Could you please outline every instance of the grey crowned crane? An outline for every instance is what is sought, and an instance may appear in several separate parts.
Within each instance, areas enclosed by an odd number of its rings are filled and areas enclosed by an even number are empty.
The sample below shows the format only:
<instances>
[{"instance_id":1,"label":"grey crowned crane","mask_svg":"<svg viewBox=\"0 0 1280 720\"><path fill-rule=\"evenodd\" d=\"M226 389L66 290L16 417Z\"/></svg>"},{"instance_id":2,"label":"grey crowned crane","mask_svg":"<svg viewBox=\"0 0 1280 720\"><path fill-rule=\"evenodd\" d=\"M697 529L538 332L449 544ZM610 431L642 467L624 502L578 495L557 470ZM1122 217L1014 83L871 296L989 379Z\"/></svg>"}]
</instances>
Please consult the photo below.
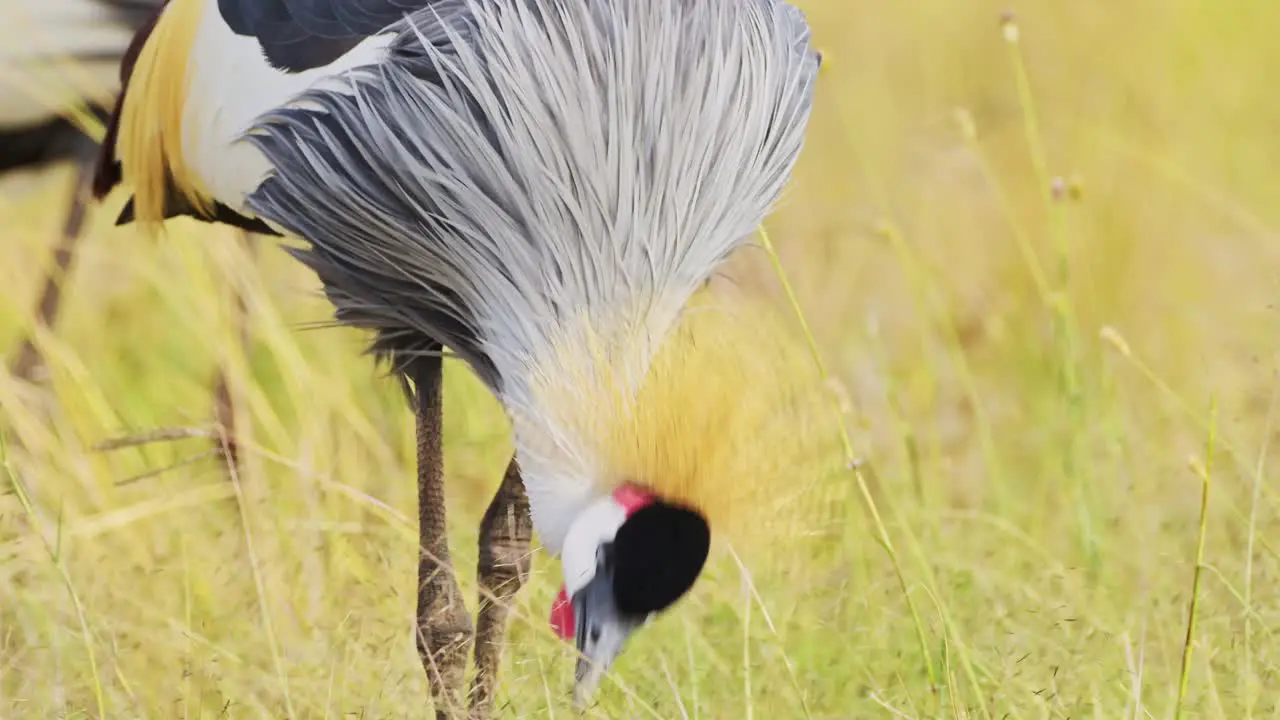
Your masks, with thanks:
<instances>
[{"instance_id":1,"label":"grey crowned crane","mask_svg":"<svg viewBox=\"0 0 1280 720\"><path fill-rule=\"evenodd\" d=\"M94 188L100 198L121 182L133 192L120 220L156 230L167 217L186 216L297 237L308 245L295 256L317 273L341 323L374 331L373 350L407 380L417 417L420 532L418 647L440 717L460 711L467 650L474 633L476 674L469 694L472 717L489 716L510 600L527 578L532 532L561 563L564 584L551 612L551 625L578 649L574 700L586 701L633 631L683 597L703 571L713 535L758 493L751 464L768 455L768 443L750 435L751 396L765 379L751 374L754 334L719 332L686 308L732 250L745 244L783 190L801 150L819 64L802 12L782 0L172 0L138 36L123 68L127 85L112 120ZM513 427L516 453L480 525L480 602L475 630L449 567L441 457L441 362L444 347L468 364L500 400Z\"/></svg>"},{"instance_id":2,"label":"grey crowned crane","mask_svg":"<svg viewBox=\"0 0 1280 720\"><path fill-rule=\"evenodd\" d=\"M33 315L34 323L53 328L61 306L63 283L71 267L82 232L99 146L70 115L81 111L106 124L119 91L120 63L138 30L153 19L165 0L40 0L36 2L11 3L0 11L0 124L0 173L38 168L56 162L73 161L79 169L60 237L54 248L52 267L45 275ZM219 371L214 390L215 415L227 434L229 461L234 461L233 408L226 375ZM10 369L14 376L29 381L36 380L43 361L30 334L21 340ZM238 303L240 328L243 333L243 307Z\"/></svg>"}]
</instances>

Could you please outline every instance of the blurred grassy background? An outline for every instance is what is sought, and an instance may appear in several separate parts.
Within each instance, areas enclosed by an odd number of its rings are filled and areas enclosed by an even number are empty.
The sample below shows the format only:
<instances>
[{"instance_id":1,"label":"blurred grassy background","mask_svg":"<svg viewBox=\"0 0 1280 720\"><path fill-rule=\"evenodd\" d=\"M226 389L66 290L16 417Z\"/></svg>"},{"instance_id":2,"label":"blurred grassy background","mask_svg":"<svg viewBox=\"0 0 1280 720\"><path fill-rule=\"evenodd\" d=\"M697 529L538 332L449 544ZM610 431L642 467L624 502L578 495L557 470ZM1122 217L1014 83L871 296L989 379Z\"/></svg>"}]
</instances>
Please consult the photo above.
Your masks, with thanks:
<instances>
[{"instance_id":1,"label":"blurred grassy background","mask_svg":"<svg viewBox=\"0 0 1280 720\"><path fill-rule=\"evenodd\" d=\"M637 637L592 717L1097 717L1172 717L1179 697L1204 479L1211 478L1200 591L1183 712L1190 718L1280 718L1280 489L1274 479L1280 271L1280 134L1280 46L1272 42L1280 7L1262 0L1134 0L1126 2L803 1L826 60L805 158L784 204L767 224L834 378L860 463L897 553L901 583L866 514L852 471L823 479L822 504L788 561L758 572L754 602L733 562L722 558L680 608ZM350 330L297 328L330 315L313 279L267 241L249 258L229 231L176 222L160 244L110 227L119 199L100 212L74 271L60 327L39 337L51 371L44 389L0 377L8 471L31 493L34 512L0 495L0 716L13 717L215 717L418 717L427 692L411 639L415 547L411 420L396 386L359 355L364 339ZM496 404L460 366L449 368L446 441L454 553L470 594L477 522L511 450ZM23 329L71 177L67 169L5 180L0 197L0 341L12 349ZM532 586L521 593L504 666L503 717L566 717L571 654L544 629L558 568L539 554ZM143 428L207 425L210 377L226 361L244 414L245 474L235 486L209 458L134 483L122 481L207 451L201 438L102 454L92 444ZM782 297L762 252L737 257L732 273L749 291ZM233 346L231 287L249 298L252 338L247 361Z\"/></svg>"}]
</instances>

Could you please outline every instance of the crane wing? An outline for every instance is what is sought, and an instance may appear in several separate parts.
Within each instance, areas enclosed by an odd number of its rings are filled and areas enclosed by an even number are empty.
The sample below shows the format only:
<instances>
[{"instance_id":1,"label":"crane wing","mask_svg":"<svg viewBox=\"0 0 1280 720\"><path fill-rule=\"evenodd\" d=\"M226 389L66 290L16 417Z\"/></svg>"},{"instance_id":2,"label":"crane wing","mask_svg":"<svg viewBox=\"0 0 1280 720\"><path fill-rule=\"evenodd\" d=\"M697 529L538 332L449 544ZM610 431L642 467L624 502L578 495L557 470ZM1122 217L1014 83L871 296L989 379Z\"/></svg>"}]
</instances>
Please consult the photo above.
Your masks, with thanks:
<instances>
[{"instance_id":1,"label":"crane wing","mask_svg":"<svg viewBox=\"0 0 1280 720\"><path fill-rule=\"evenodd\" d=\"M163 8L135 37L121 64L122 94L103 143L93 190L100 199L126 178L135 192L119 219L121 224L138 220L155 226L157 219L186 216L266 233L269 228L245 212L241 201L260 181L265 162L257 150L240 143L241 135L258 115L281 106L321 78L376 59L376 48L408 14L435 6L454 4L459 0L165 0Z\"/></svg>"}]
</instances>

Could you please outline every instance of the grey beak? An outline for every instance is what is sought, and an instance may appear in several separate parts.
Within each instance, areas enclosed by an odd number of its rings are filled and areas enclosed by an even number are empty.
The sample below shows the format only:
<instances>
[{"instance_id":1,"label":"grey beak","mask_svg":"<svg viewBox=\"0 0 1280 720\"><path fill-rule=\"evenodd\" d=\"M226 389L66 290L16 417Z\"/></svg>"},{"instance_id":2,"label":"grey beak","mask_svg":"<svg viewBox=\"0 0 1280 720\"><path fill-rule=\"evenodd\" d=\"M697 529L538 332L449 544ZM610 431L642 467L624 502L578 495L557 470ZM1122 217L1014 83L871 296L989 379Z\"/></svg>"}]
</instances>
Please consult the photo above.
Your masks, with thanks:
<instances>
[{"instance_id":1,"label":"grey beak","mask_svg":"<svg viewBox=\"0 0 1280 720\"><path fill-rule=\"evenodd\" d=\"M580 656L576 664L573 703L575 710L582 711L590 701L604 675L621 652L629 636L644 622L645 618L625 616L618 611L613 592L611 571L602 567L595 577L574 595L573 600L576 620L575 637Z\"/></svg>"}]
</instances>

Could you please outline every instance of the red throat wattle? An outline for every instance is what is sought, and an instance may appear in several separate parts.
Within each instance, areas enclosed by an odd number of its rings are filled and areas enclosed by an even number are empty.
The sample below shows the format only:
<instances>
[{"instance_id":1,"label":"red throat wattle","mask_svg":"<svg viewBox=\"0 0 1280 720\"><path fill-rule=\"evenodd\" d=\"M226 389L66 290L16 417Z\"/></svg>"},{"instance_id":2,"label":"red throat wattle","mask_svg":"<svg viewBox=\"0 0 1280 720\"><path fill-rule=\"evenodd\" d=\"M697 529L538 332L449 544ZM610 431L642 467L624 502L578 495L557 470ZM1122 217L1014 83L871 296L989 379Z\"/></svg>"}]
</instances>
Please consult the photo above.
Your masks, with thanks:
<instances>
[{"instance_id":1,"label":"red throat wattle","mask_svg":"<svg viewBox=\"0 0 1280 720\"><path fill-rule=\"evenodd\" d=\"M576 620L573 606L563 583L552 605L550 616L550 624L553 630L558 636L567 641L572 640L575 634ZM623 485L613 491L612 496L623 508L627 517L653 501L654 496L634 485Z\"/></svg>"}]
</instances>

